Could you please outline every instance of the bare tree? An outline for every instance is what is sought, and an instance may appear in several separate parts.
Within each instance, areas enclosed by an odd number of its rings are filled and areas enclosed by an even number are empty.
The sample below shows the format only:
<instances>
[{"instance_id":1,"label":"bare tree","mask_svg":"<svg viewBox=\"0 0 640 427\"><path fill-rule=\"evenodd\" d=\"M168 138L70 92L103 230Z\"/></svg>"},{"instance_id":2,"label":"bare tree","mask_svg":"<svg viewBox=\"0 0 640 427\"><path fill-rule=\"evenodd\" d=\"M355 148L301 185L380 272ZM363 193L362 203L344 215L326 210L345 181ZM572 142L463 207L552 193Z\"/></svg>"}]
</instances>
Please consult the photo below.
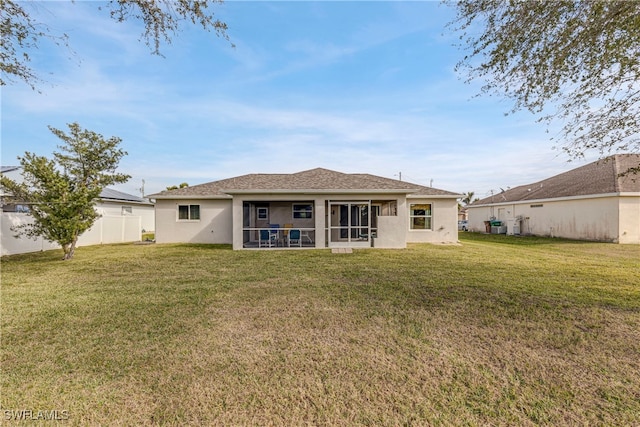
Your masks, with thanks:
<instances>
[{"instance_id":1,"label":"bare tree","mask_svg":"<svg viewBox=\"0 0 640 427\"><path fill-rule=\"evenodd\" d=\"M96 8L98 13L103 12L109 13L110 17L119 22L130 20L138 20L143 22L144 26L143 38L153 54L161 55L160 48L163 42L170 43L172 39L186 24L198 25L207 31L211 31L228 41L227 24L217 19L212 9L213 4L221 4L223 0L110 0L106 6ZM41 41L47 39L59 45L69 46L69 38L67 34L55 32L46 22L39 22L30 13L28 7L36 7L28 2L13 0L0 0L0 86L22 81L36 90L42 79L30 66L32 52L37 50Z\"/></svg>"},{"instance_id":2,"label":"bare tree","mask_svg":"<svg viewBox=\"0 0 640 427\"><path fill-rule=\"evenodd\" d=\"M526 109L536 114L548 125L558 120L564 126L556 138L564 151L574 158L583 156L588 151L596 150L602 157L615 152L640 152L640 1L563 1L445 0L457 9L457 17L448 25L460 33L461 45L468 53L456 66L470 80L480 79L484 84L480 93L496 93L515 101L511 112Z\"/></svg>"}]
</instances>

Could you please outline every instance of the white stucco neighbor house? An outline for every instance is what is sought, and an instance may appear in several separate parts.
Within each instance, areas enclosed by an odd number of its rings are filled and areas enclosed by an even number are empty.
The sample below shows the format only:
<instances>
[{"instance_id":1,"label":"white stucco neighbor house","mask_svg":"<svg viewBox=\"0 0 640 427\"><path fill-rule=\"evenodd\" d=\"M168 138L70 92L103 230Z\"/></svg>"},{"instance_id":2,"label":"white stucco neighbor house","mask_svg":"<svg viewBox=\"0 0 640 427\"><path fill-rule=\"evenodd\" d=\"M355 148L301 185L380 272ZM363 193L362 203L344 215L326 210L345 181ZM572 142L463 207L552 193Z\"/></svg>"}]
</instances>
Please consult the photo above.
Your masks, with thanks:
<instances>
[{"instance_id":1,"label":"white stucco neighbor house","mask_svg":"<svg viewBox=\"0 0 640 427\"><path fill-rule=\"evenodd\" d=\"M95 209L100 215L92 227L79 237L77 246L84 246L100 244L132 242L141 240L143 231L153 231L155 224L155 213L153 205L149 200L108 188L105 188L95 202ZM59 248L56 243L49 242L41 238L32 239L24 237L16 238L12 227L31 222L32 218L29 214L29 203L22 203L8 202L3 191L0 186L0 252L1 256L23 253L34 252ZM0 172L15 181L22 182L21 168L17 166L2 166Z\"/></svg>"},{"instance_id":2,"label":"white stucco neighbor house","mask_svg":"<svg viewBox=\"0 0 640 427\"><path fill-rule=\"evenodd\" d=\"M349 247L405 248L408 242L457 242L457 200L461 194L367 174L349 174L319 168L290 174L251 174L158 193L148 196L155 199L156 219L156 243L182 242L232 244L233 249L265 248Z\"/></svg>"},{"instance_id":3,"label":"white stucco neighbor house","mask_svg":"<svg viewBox=\"0 0 640 427\"><path fill-rule=\"evenodd\" d=\"M468 226L471 231L486 231L485 221L494 220L502 221L508 234L525 234L568 238L572 239L634 244L640 244L640 174L620 175L632 168L637 168L640 163L640 154L619 154L586 165L538 182L513 188L478 201L468 206L469 221Z\"/></svg>"}]
</instances>

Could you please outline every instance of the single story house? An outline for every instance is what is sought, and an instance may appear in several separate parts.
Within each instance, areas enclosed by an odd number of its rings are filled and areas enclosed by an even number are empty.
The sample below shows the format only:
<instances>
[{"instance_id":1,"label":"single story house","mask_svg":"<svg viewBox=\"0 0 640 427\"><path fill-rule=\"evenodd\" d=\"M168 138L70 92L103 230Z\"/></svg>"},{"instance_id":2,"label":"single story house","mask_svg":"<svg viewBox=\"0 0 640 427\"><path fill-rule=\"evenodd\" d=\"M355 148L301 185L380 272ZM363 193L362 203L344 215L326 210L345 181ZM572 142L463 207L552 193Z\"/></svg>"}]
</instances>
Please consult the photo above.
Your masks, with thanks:
<instances>
[{"instance_id":1,"label":"single story house","mask_svg":"<svg viewBox=\"0 0 640 427\"><path fill-rule=\"evenodd\" d=\"M78 240L78 246L114 243L134 242L142 240L142 231L153 231L155 224L155 213L153 204L149 200L112 189L106 187L95 202L95 210L101 215L90 229L81 235ZM32 221L29 211L29 203L8 203L3 192L0 187L0 252L1 256L23 253L34 252L59 248L56 243L49 242L41 238L32 239L25 237L16 238L11 228ZM3 166L0 171L10 178L17 181L21 180L21 168L16 166Z\"/></svg>"},{"instance_id":2,"label":"single story house","mask_svg":"<svg viewBox=\"0 0 640 427\"><path fill-rule=\"evenodd\" d=\"M640 244L640 174L624 173L632 168L637 168L640 163L640 154L617 154L538 182L513 188L478 201L468 206L469 222L468 226L471 231L486 231L485 221L497 220L502 222L508 234L522 234L559 237L582 240L599 241L633 244Z\"/></svg>"},{"instance_id":3,"label":"single story house","mask_svg":"<svg viewBox=\"0 0 640 427\"><path fill-rule=\"evenodd\" d=\"M188 187L160 192L149 196L155 199L156 219L156 242L161 243L182 242L232 244L233 249L300 247L324 248L329 247L357 247L405 248L408 242L457 242L457 200L462 194L367 174L348 174L320 168L290 174L250 174Z\"/></svg>"}]
</instances>

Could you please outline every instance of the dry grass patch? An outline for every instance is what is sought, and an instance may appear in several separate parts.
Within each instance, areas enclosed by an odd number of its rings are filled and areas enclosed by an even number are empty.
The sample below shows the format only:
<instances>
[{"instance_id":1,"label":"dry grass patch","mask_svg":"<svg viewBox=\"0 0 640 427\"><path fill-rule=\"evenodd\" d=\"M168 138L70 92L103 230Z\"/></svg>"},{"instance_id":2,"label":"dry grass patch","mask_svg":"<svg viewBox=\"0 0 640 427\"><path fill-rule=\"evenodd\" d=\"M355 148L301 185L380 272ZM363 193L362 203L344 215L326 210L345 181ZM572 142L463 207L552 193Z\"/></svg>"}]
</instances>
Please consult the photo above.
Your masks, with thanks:
<instances>
[{"instance_id":1,"label":"dry grass patch","mask_svg":"<svg viewBox=\"0 0 640 427\"><path fill-rule=\"evenodd\" d=\"M465 233L462 246L415 245L403 251L363 250L333 256L329 251L232 251L225 247L189 245L111 246L80 248L73 262L58 262L58 252L11 257L2 259L2 409L68 410L70 424L145 425L215 424L220 425L441 425L640 424L640 254L639 247L472 235Z\"/></svg>"}]
</instances>

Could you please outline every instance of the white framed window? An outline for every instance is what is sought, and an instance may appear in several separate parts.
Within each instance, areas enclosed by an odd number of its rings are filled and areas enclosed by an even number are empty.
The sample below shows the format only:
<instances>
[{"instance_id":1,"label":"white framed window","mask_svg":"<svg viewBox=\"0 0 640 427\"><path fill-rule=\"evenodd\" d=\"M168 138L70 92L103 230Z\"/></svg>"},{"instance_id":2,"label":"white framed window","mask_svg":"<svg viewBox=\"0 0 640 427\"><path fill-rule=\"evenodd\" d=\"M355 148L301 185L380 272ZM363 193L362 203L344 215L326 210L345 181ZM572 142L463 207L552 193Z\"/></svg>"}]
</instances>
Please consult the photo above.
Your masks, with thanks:
<instances>
[{"instance_id":1,"label":"white framed window","mask_svg":"<svg viewBox=\"0 0 640 427\"><path fill-rule=\"evenodd\" d=\"M184 221L189 220L200 220L200 205L178 205L178 220Z\"/></svg>"},{"instance_id":2,"label":"white framed window","mask_svg":"<svg viewBox=\"0 0 640 427\"><path fill-rule=\"evenodd\" d=\"M124 215L132 215L132 206L121 206L121 214Z\"/></svg>"},{"instance_id":3,"label":"white framed window","mask_svg":"<svg viewBox=\"0 0 640 427\"><path fill-rule=\"evenodd\" d=\"M411 204L409 212L410 218L410 229L421 230L432 230L432 208L431 204Z\"/></svg>"},{"instance_id":4,"label":"white framed window","mask_svg":"<svg viewBox=\"0 0 640 427\"><path fill-rule=\"evenodd\" d=\"M293 204L292 209L294 219L308 219L313 218L313 203L300 203L298 204Z\"/></svg>"},{"instance_id":5,"label":"white framed window","mask_svg":"<svg viewBox=\"0 0 640 427\"><path fill-rule=\"evenodd\" d=\"M258 207L257 210L257 219L260 220L268 220L268 207Z\"/></svg>"}]
</instances>

